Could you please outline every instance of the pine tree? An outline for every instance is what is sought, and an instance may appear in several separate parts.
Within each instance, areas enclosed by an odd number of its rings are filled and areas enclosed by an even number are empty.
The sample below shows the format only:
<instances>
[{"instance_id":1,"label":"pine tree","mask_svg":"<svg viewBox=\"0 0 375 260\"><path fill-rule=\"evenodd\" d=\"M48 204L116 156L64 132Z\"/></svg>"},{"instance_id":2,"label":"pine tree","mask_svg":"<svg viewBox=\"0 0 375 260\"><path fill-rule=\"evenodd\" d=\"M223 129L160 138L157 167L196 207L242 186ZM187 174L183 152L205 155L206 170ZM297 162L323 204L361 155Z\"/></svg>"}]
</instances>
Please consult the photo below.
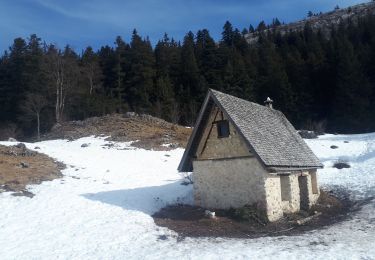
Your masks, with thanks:
<instances>
[{"instance_id":1,"label":"pine tree","mask_svg":"<svg viewBox=\"0 0 375 260\"><path fill-rule=\"evenodd\" d=\"M288 118L294 118L293 116L296 110L294 97L285 68L282 61L273 44L266 39L262 44L261 48L259 48L259 57L262 62L259 67L259 76L256 89L258 96L257 100L260 103L266 99L264 98L271 97L275 102L275 107L279 109L285 113Z\"/></svg>"},{"instance_id":2,"label":"pine tree","mask_svg":"<svg viewBox=\"0 0 375 260\"><path fill-rule=\"evenodd\" d=\"M125 83L126 79L127 61L128 63L126 56L128 56L129 50L129 46L124 42L120 36L118 36L115 42L116 46L115 53L116 59L114 69L116 80L115 87L113 90L117 99L118 106L116 110L119 112L126 109L127 105L125 104L126 94L126 88Z\"/></svg>"},{"instance_id":3,"label":"pine tree","mask_svg":"<svg viewBox=\"0 0 375 260\"><path fill-rule=\"evenodd\" d=\"M204 29L205 30L198 31L196 39L196 46L195 51L201 77L199 81L201 85L199 88L200 90L197 99L199 103L203 102L204 96L208 88L221 89L222 85L220 71L220 63L215 42L210 35L208 30Z\"/></svg>"},{"instance_id":4,"label":"pine tree","mask_svg":"<svg viewBox=\"0 0 375 260\"><path fill-rule=\"evenodd\" d=\"M255 31L254 27L252 27L254 26L250 24L249 29L249 33L254 33Z\"/></svg>"},{"instance_id":5,"label":"pine tree","mask_svg":"<svg viewBox=\"0 0 375 260\"><path fill-rule=\"evenodd\" d=\"M190 31L184 38L183 44L181 50L181 63L180 88L177 93L178 98L178 102L186 105L182 109L182 113L181 120L192 126L195 120L195 115L197 111L193 111L195 107L198 110L198 106L194 103L198 102L195 99L196 96L201 96L204 90L200 89L199 79L200 79L198 66L195 55L195 49L194 34Z\"/></svg>"},{"instance_id":6,"label":"pine tree","mask_svg":"<svg viewBox=\"0 0 375 260\"><path fill-rule=\"evenodd\" d=\"M175 101L174 94L174 88L170 78L171 64L173 64L172 50L170 50L174 48L174 43L170 41L167 34L165 34L163 40L158 42L155 48L156 71L155 96L155 114L160 117L164 118L170 121L174 120L172 117L174 106Z\"/></svg>"},{"instance_id":7,"label":"pine tree","mask_svg":"<svg viewBox=\"0 0 375 260\"><path fill-rule=\"evenodd\" d=\"M272 27L276 27L281 25L281 23L278 18L273 18L272 23Z\"/></svg>"},{"instance_id":8,"label":"pine tree","mask_svg":"<svg viewBox=\"0 0 375 260\"><path fill-rule=\"evenodd\" d=\"M261 32L267 29L267 26L264 21L261 21L258 26L257 29L257 31Z\"/></svg>"},{"instance_id":9,"label":"pine tree","mask_svg":"<svg viewBox=\"0 0 375 260\"><path fill-rule=\"evenodd\" d=\"M153 88L153 84L155 76L155 61L150 41L147 39L143 40L138 34L134 29L130 45L129 60L130 67L129 70L126 85L126 89L128 93L127 100L129 104L131 109L138 112L147 113L151 113L151 95Z\"/></svg>"},{"instance_id":10,"label":"pine tree","mask_svg":"<svg viewBox=\"0 0 375 260\"><path fill-rule=\"evenodd\" d=\"M360 65L356 56L352 45L346 37L338 37L336 44L337 48L337 83L335 93L331 120L331 124L345 132L360 131L368 120L369 116L368 110L369 110L369 97L371 93L369 82L363 74Z\"/></svg>"},{"instance_id":11,"label":"pine tree","mask_svg":"<svg viewBox=\"0 0 375 260\"><path fill-rule=\"evenodd\" d=\"M228 21L227 20L223 27L222 38L221 43L227 46L232 46L233 44L234 33L233 28L230 22Z\"/></svg>"}]
</instances>

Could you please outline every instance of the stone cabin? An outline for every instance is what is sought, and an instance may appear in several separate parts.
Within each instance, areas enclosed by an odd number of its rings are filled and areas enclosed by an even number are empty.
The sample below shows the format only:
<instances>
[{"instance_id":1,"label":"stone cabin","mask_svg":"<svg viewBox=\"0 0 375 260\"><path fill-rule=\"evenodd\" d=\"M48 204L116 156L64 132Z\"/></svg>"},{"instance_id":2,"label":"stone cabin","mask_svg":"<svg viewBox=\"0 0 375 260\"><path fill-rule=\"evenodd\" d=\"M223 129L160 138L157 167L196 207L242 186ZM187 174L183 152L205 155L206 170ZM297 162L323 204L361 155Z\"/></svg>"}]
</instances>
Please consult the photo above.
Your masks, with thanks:
<instances>
[{"instance_id":1,"label":"stone cabin","mask_svg":"<svg viewBox=\"0 0 375 260\"><path fill-rule=\"evenodd\" d=\"M193 172L194 184L194 196L195 204L204 208L219 209L237 208L247 205L255 205L264 211L271 222L283 217L283 213L291 213L310 208L317 200L319 196L319 188L317 182L317 169L323 167L317 158L284 115L279 111L272 108L272 100L267 99L265 106L254 103L210 89L205 99L186 149L178 168L179 172Z\"/></svg>"}]
</instances>

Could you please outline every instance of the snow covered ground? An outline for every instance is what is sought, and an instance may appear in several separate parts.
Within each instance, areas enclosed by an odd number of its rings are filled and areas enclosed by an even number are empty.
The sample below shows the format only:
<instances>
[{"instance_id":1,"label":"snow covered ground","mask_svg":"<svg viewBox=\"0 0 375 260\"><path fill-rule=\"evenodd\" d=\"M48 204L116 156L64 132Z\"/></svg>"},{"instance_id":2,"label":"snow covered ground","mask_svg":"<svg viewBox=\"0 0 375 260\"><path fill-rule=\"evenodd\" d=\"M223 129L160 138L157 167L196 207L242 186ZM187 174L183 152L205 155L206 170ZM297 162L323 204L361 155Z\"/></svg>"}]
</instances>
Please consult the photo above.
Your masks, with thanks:
<instances>
[{"instance_id":1,"label":"snow covered ground","mask_svg":"<svg viewBox=\"0 0 375 260\"><path fill-rule=\"evenodd\" d=\"M32 198L11 196L9 192L0 194L0 259L159 259L163 258L186 259L260 258L297 259L375 259L375 199L366 205L349 219L327 228L292 237L268 237L250 240L242 239L208 238L188 238L179 242L173 231L155 225L150 215L168 203L183 202L188 203L192 201L192 187L180 185L181 176L177 173L176 169L183 152L182 148L166 152L136 149L125 143L118 143L110 149L104 145L109 143L100 138L87 137L71 142L64 140L47 141L34 144L27 144L28 148L40 147L40 151L67 164L67 169L63 171L64 178L27 187L36 195ZM375 133L361 135L326 135L314 140L308 140L308 144L320 158L325 166L318 175L320 185L329 188L340 186L349 190L353 199L359 200L375 196ZM347 160L352 167L348 169L337 170L331 166L338 160ZM89 147L81 148L82 143L90 143ZM166 241L159 238L163 235L167 235ZM338 149L331 149L330 145L337 145ZM2 142L1 144L11 145L14 143Z\"/></svg>"}]
</instances>

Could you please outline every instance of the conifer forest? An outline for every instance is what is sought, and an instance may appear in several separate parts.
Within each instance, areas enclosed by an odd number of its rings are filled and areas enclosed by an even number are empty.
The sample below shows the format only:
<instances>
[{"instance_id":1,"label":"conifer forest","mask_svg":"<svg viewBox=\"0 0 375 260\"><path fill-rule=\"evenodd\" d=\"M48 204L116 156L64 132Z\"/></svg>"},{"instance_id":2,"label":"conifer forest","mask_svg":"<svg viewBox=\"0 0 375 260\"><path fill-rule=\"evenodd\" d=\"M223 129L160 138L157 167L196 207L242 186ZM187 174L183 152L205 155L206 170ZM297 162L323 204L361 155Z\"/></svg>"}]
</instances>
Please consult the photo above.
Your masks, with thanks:
<instances>
[{"instance_id":1,"label":"conifer forest","mask_svg":"<svg viewBox=\"0 0 375 260\"><path fill-rule=\"evenodd\" d=\"M130 42L126 42L118 35L113 46L103 46L96 51L89 46L79 53L68 46L58 46L46 43L34 33L26 39L16 38L9 48L0 58L0 128L14 129L19 137L29 137L36 134L38 124L42 133L48 131L54 124L67 120L80 120L94 116L132 111L154 115L171 122L189 126L193 125L207 90L211 88L261 104L268 96L274 100L274 107L284 113L297 129L309 129L336 133L354 133L375 131L375 17L369 15L357 20L343 22L327 35L306 25L303 31L281 34L271 29L279 24L278 20L270 25L262 23L256 28L246 28L241 31L233 27L229 21L224 24L221 41L215 41L206 29L187 33L181 42L166 35L153 46L148 38L134 30ZM249 44L244 36L250 31L259 33L259 40L254 44ZM265 32L263 28L272 28Z\"/></svg>"}]
</instances>

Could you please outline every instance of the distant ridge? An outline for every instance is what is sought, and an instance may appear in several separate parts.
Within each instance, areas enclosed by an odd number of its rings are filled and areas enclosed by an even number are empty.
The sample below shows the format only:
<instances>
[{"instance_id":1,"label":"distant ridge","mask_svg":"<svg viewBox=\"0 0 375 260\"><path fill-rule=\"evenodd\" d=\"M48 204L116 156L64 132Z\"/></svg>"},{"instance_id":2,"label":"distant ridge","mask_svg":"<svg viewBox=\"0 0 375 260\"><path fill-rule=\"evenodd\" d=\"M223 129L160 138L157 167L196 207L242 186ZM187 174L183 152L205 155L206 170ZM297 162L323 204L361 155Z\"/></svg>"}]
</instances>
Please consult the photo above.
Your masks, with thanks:
<instances>
[{"instance_id":1,"label":"distant ridge","mask_svg":"<svg viewBox=\"0 0 375 260\"><path fill-rule=\"evenodd\" d=\"M375 15L375 1L371 1L373 2L364 3L356 5L341 9L337 9L332 11L315 15L299 21L268 28L260 32L265 32L272 31L281 33L283 35L289 32L294 32L303 30L306 24L308 23L314 31L320 30L328 37L331 30L339 25L343 21L350 19L362 17L369 14ZM255 44L258 40L260 31L255 31L255 32L246 34L245 37L249 44Z\"/></svg>"}]
</instances>

